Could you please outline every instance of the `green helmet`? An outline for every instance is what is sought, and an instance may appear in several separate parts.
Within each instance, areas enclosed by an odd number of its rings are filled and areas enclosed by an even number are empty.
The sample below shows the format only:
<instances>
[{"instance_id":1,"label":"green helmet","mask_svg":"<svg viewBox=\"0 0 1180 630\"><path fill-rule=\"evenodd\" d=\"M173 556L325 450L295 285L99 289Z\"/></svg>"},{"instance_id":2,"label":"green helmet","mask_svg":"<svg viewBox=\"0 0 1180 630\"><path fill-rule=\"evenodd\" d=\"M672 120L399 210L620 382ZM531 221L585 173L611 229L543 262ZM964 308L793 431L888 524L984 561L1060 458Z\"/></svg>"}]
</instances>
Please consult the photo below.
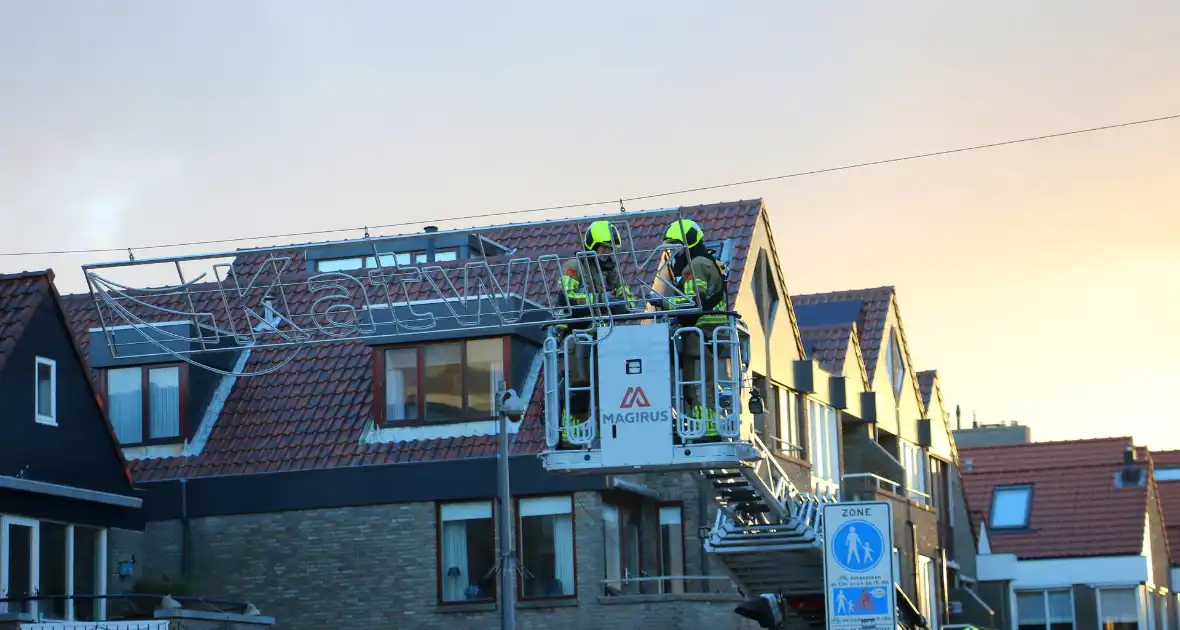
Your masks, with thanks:
<instances>
[{"instance_id":1,"label":"green helmet","mask_svg":"<svg viewBox=\"0 0 1180 630\"><path fill-rule=\"evenodd\" d=\"M584 234L584 245L586 250L592 250L599 245L608 245L616 249L621 247L622 243L621 235L618 229L608 220L600 220L592 222Z\"/></svg>"},{"instance_id":2,"label":"green helmet","mask_svg":"<svg viewBox=\"0 0 1180 630\"><path fill-rule=\"evenodd\" d=\"M667 229L664 236L665 242L685 243L689 248L695 247L701 243L704 237L703 232L699 226L694 221L687 219L678 219L671 224Z\"/></svg>"}]
</instances>

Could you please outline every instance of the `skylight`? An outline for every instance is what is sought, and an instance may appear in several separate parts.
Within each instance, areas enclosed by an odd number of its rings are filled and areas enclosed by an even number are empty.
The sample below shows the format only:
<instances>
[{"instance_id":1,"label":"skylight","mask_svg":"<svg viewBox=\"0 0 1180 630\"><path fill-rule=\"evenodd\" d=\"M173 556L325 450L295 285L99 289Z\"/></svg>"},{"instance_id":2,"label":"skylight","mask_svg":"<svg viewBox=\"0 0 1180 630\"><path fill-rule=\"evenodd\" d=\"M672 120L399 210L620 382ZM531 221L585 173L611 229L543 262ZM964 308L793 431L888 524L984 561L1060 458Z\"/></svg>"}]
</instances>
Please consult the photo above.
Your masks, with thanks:
<instances>
[{"instance_id":1,"label":"skylight","mask_svg":"<svg viewBox=\"0 0 1180 630\"><path fill-rule=\"evenodd\" d=\"M1031 485L1022 485L1018 486L999 486L994 488L990 520L991 529L1018 528L1025 528L1029 526L1030 504L1032 489Z\"/></svg>"}]
</instances>

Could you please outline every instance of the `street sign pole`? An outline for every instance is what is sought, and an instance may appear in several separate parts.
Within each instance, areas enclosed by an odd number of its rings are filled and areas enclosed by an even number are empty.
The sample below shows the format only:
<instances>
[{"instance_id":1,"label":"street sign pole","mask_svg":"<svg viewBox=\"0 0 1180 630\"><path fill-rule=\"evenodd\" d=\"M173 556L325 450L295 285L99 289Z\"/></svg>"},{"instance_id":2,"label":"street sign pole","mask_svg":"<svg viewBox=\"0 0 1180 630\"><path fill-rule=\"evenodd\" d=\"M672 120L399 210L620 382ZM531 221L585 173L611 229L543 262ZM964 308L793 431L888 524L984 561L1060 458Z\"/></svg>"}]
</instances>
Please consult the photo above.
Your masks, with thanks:
<instances>
[{"instance_id":1,"label":"street sign pole","mask_svg":"<svg viewBox=\"0 0 1180 630\"><path fill-rule=\"evenodd\" d=\"M827 628L831 630L896 630L897 616L894 567L892 562L893 532L892 503L885 501L829 504L823 505L824 549L824 569Z\"/></svg>"}]
</instances>

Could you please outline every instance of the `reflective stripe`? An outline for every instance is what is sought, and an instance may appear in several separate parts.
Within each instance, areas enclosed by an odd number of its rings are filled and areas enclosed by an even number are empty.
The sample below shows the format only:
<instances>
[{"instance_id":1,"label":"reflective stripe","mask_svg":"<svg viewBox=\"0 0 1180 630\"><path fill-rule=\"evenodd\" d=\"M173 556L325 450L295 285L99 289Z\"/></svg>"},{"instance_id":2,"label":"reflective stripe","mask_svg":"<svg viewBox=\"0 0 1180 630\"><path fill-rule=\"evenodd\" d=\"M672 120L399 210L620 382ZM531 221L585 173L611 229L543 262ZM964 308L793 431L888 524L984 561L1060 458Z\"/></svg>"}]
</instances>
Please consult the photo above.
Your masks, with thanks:
<instances>
[{"instance_id":1,"label":"reflective stripe","mask_svg":"<svg viewBox=\"0 0 1180 630\"><path fill-rule=\"evenodd\" d=\"M692 413L697 419L706 418L704 437L718 437L716 418L712 410L703 408L701 405L697 405L692 408Z\"/></svg>"}]
</instances>

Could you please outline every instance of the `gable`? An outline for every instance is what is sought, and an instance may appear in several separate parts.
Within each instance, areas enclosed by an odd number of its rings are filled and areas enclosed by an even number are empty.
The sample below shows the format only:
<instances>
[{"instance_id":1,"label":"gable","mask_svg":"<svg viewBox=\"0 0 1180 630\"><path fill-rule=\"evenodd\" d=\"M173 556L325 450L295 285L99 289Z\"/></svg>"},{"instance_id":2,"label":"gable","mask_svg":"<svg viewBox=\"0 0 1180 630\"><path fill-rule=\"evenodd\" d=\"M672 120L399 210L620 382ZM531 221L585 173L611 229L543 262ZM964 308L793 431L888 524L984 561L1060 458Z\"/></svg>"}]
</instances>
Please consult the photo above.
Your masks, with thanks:
<instances>
[{"instance_id":1,"label":"gable","mask_svg":"<svg viewBox=\"0 0 1180 630\"><path fill-rule=\"evenodd\" d=\"M40 295L34 308L16 307L25 311L21 333L6 353L6 363L0 373L0 397L6 405L0 418L5 433L13 439L0 440L0 475L32 482L126 496L132 493L130 480L92 387L84 364L73 342L49 275L42 274L36 288ZM50 391L54 410L52 422L35 421L38 393L34 378L39 360L52 367L54 387ZM0 303L0 312L11 314L12 302ZM27 296L18 303L26 305L30 302Z\"/></svg>"}]
</instances>

